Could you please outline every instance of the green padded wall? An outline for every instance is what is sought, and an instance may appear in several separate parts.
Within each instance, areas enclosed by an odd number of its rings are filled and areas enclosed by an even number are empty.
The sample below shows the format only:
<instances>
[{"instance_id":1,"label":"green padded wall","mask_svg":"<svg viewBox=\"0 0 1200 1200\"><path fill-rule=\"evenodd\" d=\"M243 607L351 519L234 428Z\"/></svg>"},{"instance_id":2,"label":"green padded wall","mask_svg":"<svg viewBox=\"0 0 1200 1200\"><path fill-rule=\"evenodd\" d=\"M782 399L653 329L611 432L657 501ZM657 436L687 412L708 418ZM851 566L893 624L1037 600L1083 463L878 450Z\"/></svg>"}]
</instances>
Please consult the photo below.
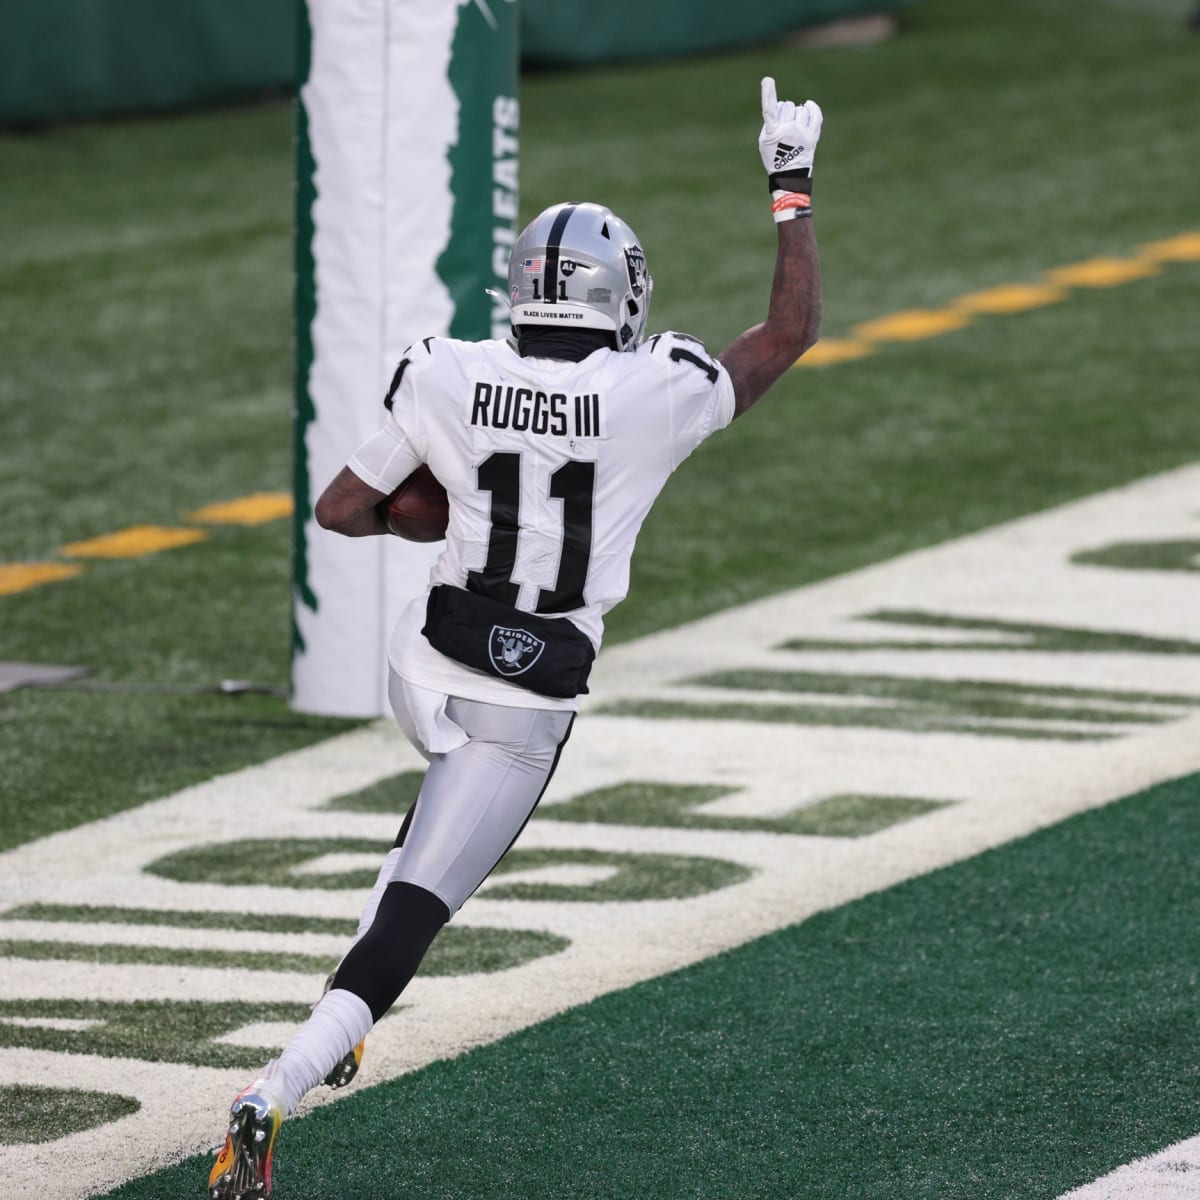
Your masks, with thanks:
<instances>
[{"instance_id":1,"label":"green padded wall","mask_svg":"<svg viewBox=\"0 0 1200 1200\"><path fill-rule=\"evenodd\" d=\"M737 0L603 0L521 0L521 54L524 62L539 65L595 64L604 62L685 55L766 41L785 32L841 18L899 8L913 0Z\"/></svg>"},{"instance_id":2,"label":"green padded wall","mask_svg":"<svg viewBox=\"0 0 1200 1200\"><path fill-rule=\"evenodd\" d=\"M298 60L300 0L52 0L20 0L0 5L0 125L17 125L72 118L188 106L294 88L299 80ZM768 40L785 32L847 16L898 8L912 0L691 0L518 0L522 61L534 65L565 66L699 53ZM488 10L502 0L475 0Z\"/></svg>"},{"instance_id":3,"label":"green padded wall","mask_svg":"<svg viewBox=\"0 0 1200 1200\"><path fill-rule=\"evenodd\" d=\"M298 0L97 0L26 0L0 4L0 123L15 125L60 119L187 106L294 87L296 75Z\"/></svg>"}]
</instances>

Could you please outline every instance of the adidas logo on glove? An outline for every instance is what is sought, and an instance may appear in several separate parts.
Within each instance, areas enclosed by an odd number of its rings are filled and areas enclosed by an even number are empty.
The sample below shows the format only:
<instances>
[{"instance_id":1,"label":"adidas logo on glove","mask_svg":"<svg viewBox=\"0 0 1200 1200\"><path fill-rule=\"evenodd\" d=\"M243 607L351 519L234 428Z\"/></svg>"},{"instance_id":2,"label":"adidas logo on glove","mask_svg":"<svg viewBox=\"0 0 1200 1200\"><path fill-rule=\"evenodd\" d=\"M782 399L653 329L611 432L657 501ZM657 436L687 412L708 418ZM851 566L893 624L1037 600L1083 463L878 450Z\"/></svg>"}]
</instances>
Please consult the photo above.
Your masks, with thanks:
<instances>
[{"instance_id":1,"label":"adidas logo on glove","mask_svg":"<svg viewBox=\"0 0 1200 1200\"><path fill-rule=\"evenodd\" d=\"M774 159L774 169L778 170L794 159L803 152L804 146L791 146L781 142L777 147Z\"/></svg>"}]
</instances>

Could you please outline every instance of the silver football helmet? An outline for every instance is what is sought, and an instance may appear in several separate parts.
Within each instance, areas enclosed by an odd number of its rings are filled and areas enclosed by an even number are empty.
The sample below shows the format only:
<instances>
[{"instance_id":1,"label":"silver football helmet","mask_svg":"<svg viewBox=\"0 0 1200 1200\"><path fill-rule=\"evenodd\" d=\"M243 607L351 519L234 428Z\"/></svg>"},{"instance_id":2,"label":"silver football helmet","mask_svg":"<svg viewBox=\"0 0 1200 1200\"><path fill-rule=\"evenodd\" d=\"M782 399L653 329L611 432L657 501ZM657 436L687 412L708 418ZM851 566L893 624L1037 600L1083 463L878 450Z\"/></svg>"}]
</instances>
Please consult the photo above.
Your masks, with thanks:
<instances>
[{"instance_id":1,"label":"silver football helmet","mask_svg":"<svg viewBox=\"0 0 1200 1200\"><path fill-rule=\"evenodd\" d=\"M590 203L563 203L544 210L519 235L510 259L508 280L512 324L610 330L615 336L618 351L634 350L644 339L653 284L639 240L629 226L606 207Z\"/></svg>"}]
</instances>

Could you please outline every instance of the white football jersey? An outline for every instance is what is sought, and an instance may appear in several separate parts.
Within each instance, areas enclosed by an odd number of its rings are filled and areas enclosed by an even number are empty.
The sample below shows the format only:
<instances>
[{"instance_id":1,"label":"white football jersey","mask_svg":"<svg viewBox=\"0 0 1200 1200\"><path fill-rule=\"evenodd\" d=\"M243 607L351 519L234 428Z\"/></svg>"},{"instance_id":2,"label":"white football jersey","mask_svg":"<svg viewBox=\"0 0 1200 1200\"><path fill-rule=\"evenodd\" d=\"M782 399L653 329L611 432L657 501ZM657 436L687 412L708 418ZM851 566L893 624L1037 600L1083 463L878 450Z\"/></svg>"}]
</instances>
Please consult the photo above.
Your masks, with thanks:
<instances>
[{"instance_id":1,"label":"white football jersey","mask_svg":"<svg viewBox=\"0 0 1200 1200\"><path fill-rule=\"evenodd\" d=\"M443 583L476 591L525 611L571 620L599 649L605 613L626 597L632 553L642 523L673 470L711 433L728 425L734 414L733 387L727 372L696 340L673 332L654 336L632 353L598 350L579 362L522 357L504 341L467 342L434 337L410 347L395 374L384 427L358 449L348 465L370 487L389 494L422 462L427 463L450 497L446 547L431 571L430 585ZM418 633L424 617L424 600L407 611L392 641L390 656L395 671L414 684L449 694L529 707L576 707L575 701L553 701L461 666L434 651Z\"/></svg>"}]
</instances>

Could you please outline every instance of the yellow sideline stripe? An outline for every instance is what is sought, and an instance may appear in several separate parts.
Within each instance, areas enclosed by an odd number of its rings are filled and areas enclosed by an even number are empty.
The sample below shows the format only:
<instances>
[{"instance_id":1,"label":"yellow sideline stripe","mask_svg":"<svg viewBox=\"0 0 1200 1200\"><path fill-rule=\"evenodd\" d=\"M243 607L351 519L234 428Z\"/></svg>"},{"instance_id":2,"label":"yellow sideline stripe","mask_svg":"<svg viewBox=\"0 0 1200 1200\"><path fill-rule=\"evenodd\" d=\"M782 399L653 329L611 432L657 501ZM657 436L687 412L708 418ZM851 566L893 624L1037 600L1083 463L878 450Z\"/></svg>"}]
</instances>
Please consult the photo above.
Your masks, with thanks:
<instances>
[{"instance_id":1,"label":"yellow sideline stripe","mask_svg":"<svg viewBox=\"0 0 1200 1200\"><path fill-rule=\"evenodd\" d=\"M1046 270L1041 283L1001 285L953 298L944 308L904 310L852 326L852 339L828 339L818 342L793 365L802 368L818 368L863 358L873 353L879 343L920 341L970 326L975 316L1020 313L1066 300L1072 288L1110 288L1159 274L1164 263L1200 261L1200 231L1188 231L1172 237L1139 246L1136 255L1127 258L1099 257Z\"/></svg>"},{"instance_id":2,"label":"yellow sideline stripe","mask_svg":"<svg viewBox=\"0 0 1200 1200\"><path fill-rule=\"evenodd\" d=\"M186 520L206 524L258 525L291 515L293 508L293 499L290 494L260 492L239 499L205 506L186 515Z\"/></svg>"},{"instance_id":3,"label":"yellow sideline stripe","mask_svg":"<svg viewBox=\"0 0 1200 1200\"><path fill-rule=\"evenodd\" d=\"M20 563L0 564L0 595L12 594L37 587L43 584L73 577L83 572L84 568L81 564L46 562Z\"/></svg>"},{"instance_id":4,"label":"yellow sideline stripe","mask_svg":"<svg viewBox=\"0 0 1200 1200\"><path fill-rule=\"evenodd\" d=\"M870 342L846 339L822 339L806 352L803 362L804 366L821 366L830 365L863 357L874 352L875 346Z\"/></svg>"},{"instance_id":5,"label":"yellow sideline stripe","mask_svg":"<svg viewBox=\"0 0 1200 1200\"><path fill-rule=\"evenodd\" d=\"M118 559L135 558L208 540L207 531L193 528L140 525L61 546L59 553L69 558L96 559ZM240 498L203 507L187 515L186 520L202 524L258 525L291 515L293 502L290 494L259 492ZM76 577L85 571L84 563L46 562L0 564L0 596L13 594L56 581Z\"/></svg>"},{"instance_id":6,"label":"yellow sideline stripe","mask_svg":"<svg viewBox=\"0 0 1200 1200\"><path fill-rule=\"evenodd\" d=\"M1041 283L1001 285L955 297L944 308L904 310L853 326L851 338L827 338L815 344L794 366L818 369L872 355L881 343L925 340L969 326L975 316L1020 313L1068 299L1070 288L1105 288L1159 274L1163 263L1200 261L1200 231L1187 231L1172 237L1142 244L1132 258L1095 258L1047 270ZM209 534L198 529L138 526L61 547L67 557L110 559L137 557L206 540ZM257 525L292 515L293 501L289 494L262 492L202 507L186 515L185 520L206 525ZM0 563L0 595L12 594L81 574L85 567L75 562Z\"/></svg>"},{"instance_id":7,"label":"yellow sideline stripe","mask_svg":"<svg viewBox=\"0 0 1200 1200\"><path fill-rule=\"evenodd\" d=\"M965 327L970 323L970 317L966 314L947 309L931 310L916 309L899 312L854 326L852 332L856 338L870 342L881 341L909 341L922 340Z\"/></svg>"},{"instance_id":8,"label":"yellow sideline stripe","mask_svg":"<svg viewBox=\"0 0 1200 1200\"><path fill-rule=\"evenodd\" d=\"M1045 277L1051 282L1070 287L1101 288L1116 286L1159 273L1159 267L1152 261L1137 258L1129 259L1097 258L1047 271Z\"/></svg>"},{"instance_id":9,"label":"yellow sideline stripe","mask_svg":"<svg viewBox=\"0 0 1200 1200\"><path fill-rule=\"evenodd\" d=\"M1200 232L1189 232L1164 240L1145 244L1139 247L1139 256L1157 262L1184 261L1200 261Z\"/></svg>"},{"instance_id":10,"label":"yellow sideline stripe","mask_svg":"<svg viewBox=\"0 0 1200 1200\"><path fill-rule=\"evenodd\" d=\"M962 312L973 314L1004 314L1026 311L1065 300L1069 294L1064 288L1047 285L1025 285L1017 284L999 286L961 296L950 302L952 307Z\"/></svg>"},{"instance_id":11,"label":"yellow sideline stripe","mask_svg":"<svg viewBox=\"0 0 1200 1200\"><path fill-rule=\"evenodd\" d=\"M62 553L70 557L114 559L137 557L205 540L208 536L203 530L142 525L83 541L71 543L62 547Z\"/></svg>"}]
</instances>

